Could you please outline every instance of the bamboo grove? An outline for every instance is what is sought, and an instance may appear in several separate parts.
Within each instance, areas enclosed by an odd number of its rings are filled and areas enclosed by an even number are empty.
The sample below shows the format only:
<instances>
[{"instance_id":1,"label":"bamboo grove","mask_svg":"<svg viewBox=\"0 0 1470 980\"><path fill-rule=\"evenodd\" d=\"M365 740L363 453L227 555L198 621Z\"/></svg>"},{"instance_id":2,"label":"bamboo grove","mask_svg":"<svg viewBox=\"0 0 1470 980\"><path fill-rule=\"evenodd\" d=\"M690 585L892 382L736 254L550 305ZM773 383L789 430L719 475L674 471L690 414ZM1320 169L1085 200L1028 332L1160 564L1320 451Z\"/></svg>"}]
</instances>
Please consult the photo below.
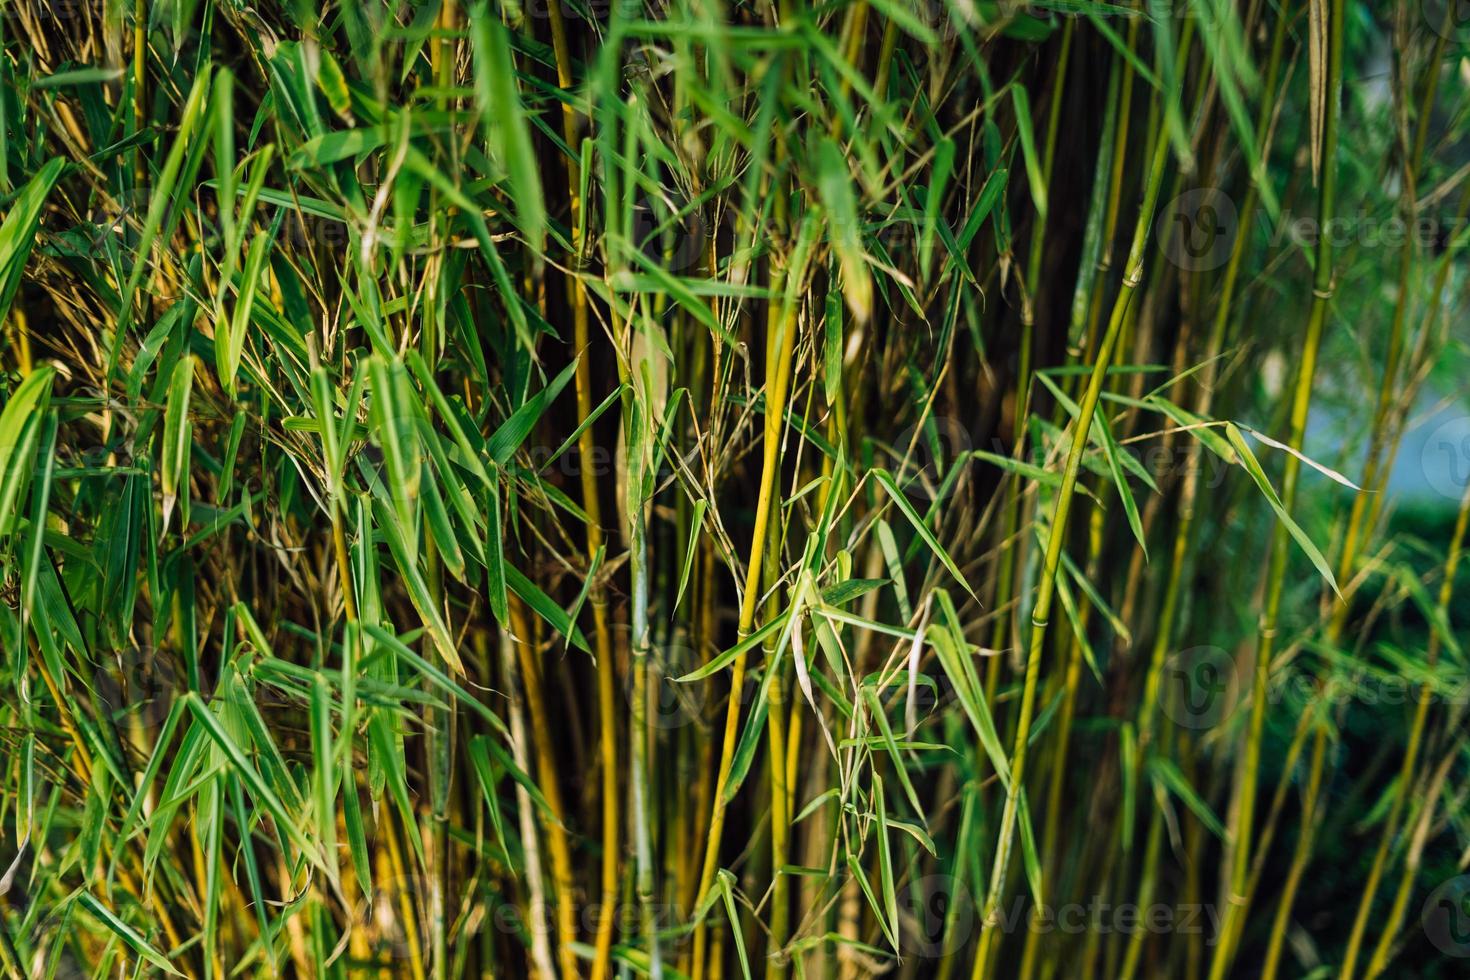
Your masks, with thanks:
<instances>
[{"instance_id":1,"label":"bamboo grove","mask_svg":"<svg viewBox=\"0 0 1470 980\"><path fill-rule=\"evenodd\" d=\"M0 734L0 965L18 977L981 977L1453 977L1470 957L1464 592L1454 581L1466 528L1470 29L1456 3L1342 0L770 0L530 0L7 0L0 15ZM1428 482L1428 499L1398 492L1406 468Z\"/></svg>"}]
</instances>

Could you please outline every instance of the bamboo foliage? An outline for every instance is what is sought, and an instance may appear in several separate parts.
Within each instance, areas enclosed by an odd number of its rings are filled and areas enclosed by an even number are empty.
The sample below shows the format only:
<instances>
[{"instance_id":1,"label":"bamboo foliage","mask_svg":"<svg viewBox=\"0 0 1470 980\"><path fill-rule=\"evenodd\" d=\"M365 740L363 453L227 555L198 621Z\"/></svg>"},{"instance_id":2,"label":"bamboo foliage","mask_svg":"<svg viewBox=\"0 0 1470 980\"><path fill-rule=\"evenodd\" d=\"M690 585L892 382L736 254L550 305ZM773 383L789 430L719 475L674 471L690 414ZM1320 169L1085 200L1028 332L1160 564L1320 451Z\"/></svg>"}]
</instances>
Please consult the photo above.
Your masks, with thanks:
<instances>
[{"instance_id":1,"label":"bamboo foliage","mask_svg":"<svg viewBox=\"0 0 1470 980\"><path fill-rule=\"evenodd\" d=\"M1465 394L1466 38L1452 5L1227 2L583 4L431 1L247 6L211 0L99 5L13 2L0 19L0 632L5 760L0 800L0 967L8 976L661 977L1451 976L1470 950L1463 936L1465 610L1456 582L1470 505Z\"/></svg>"}]
</instances>

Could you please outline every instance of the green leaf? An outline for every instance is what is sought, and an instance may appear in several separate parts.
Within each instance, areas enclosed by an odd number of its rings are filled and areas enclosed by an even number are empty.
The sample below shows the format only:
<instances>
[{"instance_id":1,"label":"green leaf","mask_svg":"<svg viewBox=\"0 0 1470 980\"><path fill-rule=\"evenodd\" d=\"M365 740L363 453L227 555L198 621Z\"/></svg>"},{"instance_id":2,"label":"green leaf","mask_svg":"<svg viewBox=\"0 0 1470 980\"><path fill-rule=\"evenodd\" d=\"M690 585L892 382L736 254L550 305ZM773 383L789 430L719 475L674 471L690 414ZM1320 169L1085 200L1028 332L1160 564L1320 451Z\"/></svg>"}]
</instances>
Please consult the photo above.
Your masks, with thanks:
<instances>
[{"instance_id":1,"label":"green leaf","mask_svg":"<svg viewBox=\"0 0 1470 980\"><path fill-rule=\"evenodd\" d=\"M505 564L506 582L510 589L539 615L554 627L574 646L586 652L591 652L587 640L581 629L574 624L567 613L520 571L510 564Z\"/></svg>"},{"instance_id":2,"label":"green leaf","mask_svg":"<svg viewBox=\"0 0 1470 980\"><path fill-rule=\"evenodd\" d=\"M189 466L192 425L189 419L189 410L196 359L191 355L186 355L175 364L169 384L160 454L163 525L166 530L182 481L186 480ZM188 493L187 483L183 483L184 494ZM187 525L187 509L184 520Z\"/></svg>"},{"instance_id":3,"label":"green leaf","mask_svg":"<svg viewBox=\"0 0 1470 980\"><path fill-rule=\"evenodd\" d=\"M865 323L871 318L873 303L872 280L863 251L861 221L846 157L834 139L824 137L818 140L814 157L817 170L816 181L818 193L827 210L827 220L841 272L842 291L851 312L858 323Z\"/></svg>"},{"instance_id":4,"label":"green leaf","mask_svg":"<svg viewBox=\"0 0 1470 980\"><path fill-rule=\"evenodd\" d=\"M574 356L571 363L546 387L527 400L491 435L486 445L486 451L493 462L502 467L506 466L548 407L558 396L574 376L577 360Z\"/></svg>"},{"instance_id":5,"label":"green leaf","mask_svg":"<svg viewBox=\"0 0 1470 980\"><path fill-rule=\"evenodd\" d=\"M704 517L708 506L708 500L701 498L695 501L694 508L690 521L688 537L688 545L680 577L674 605L676 611L686 590L695 556L698 550Z\"/></svg>"},{"instance_id":6,"label":"green leaf","mask_svg":"<svg viewBox=\"0 0 1470 980\"><path fill-rule=\"evenodd\" d=\"M145 938L111 911L89 892L81 891L76 894L78 902L110 931L117 936L136 953L157 968L170 975L183 976L181 972L174 968L164 955L147 942Z\"/></svg>"},{"instance_id":7,"label":"green leaf","mask_svg":"<svg viewBox=\"0 0 1470 980\"><path fill-rule=\"evenodd\" d=\"M1219 819L1194 789L1172 761L1158 757L1154 757L1149 760L1148 768L1159 784L1181 799L1210 832L1223 839L1226 837L1225 828Z\"/></svg>"},{"instance_id":8,"label":"green leaf","mask_svg":"<svg viewBox=\"0 0 1470 980\"><path fill-rule=\"evenodd\" d=\"M1228 440L1238 456L1240 464L1250 475L1280 521L1340 599L1341 594L1330 567L1326 560L1302 530L1288 514L1253 453L1238 429L1232 424L1227 423L1225 427Z\"/></svg>"},{"instance_id":9,"label":"green leaf","mask_svg":"<svg viewBox=\"0 0 1470 980\"><path fill-rule=\"evenodd\" d=\"M881 775L874 773L873 778L873 797L876 802L876 829L879 871L883 905L887 920L885 932L890 938L899 935L895 882L888 830L886 802ZM895 943L895 952L900 948Z\"/></svg>"},{"instance_id":10,"label":"green leaf","mask_svg":"<svg viewBox=\"0 0 1470 980\"><path fill-rule=\"evenodd\" d=\"M134 295L152 264L151 255L153 245L163 229L165 216L176 204L175 197L187 153L191 149L194 134L207 110L208 94L211 90L208 65L197 75L183 110L179 128L172 140L167 158L151 195L149 206L136 249L136 260L118 299L119 314L115 340L109 355L108 375L112 372L122 348L121 339L131 322Z\"/></svg>"},{"instance_id":11,"label":"green leaf","mask_svg":"<svg viewBox=\"0 0 1470 980\"><path fill-rule=\"evenodd\" d=\"M930 550L964 589L978 601L978 597L953 560L928 527L889 473L881 468L872 471L874 477L892 499Z\"/></svg>"},{"instance_id":12,"label":"green leaf","mask_svg":"<svg viewBox=\"0 0 1470 980\"><path fill-rule=\"evenodd\" d=\"M751 980L751 975L749 961L740 924L741 921L734 897L734 876L724 869L718 869L719 890L724 902L729 924L732 931L738 958L744 980Z\"/></svg>"},{"instance_id":13,"label":"green leaf","mask_svg":"<svg viewBox=\"0 0 1470 980\"><path fill-rule=\"evenodd\" d=\"M238 295L232 312L228 318L222 317L216 321L216 367L223 387L233 397L237 391L236 380L264 263L271 244L271 237L269 231L260 231L253 239L241 274Z\"/></svg>"},{"instance_id":14,"label":"green leaf","mask_svg":"<svg viewBox=\"0 0 1470 980\"><path fill-rule=\"evenodd\" d=\"M540 166L516 83L515 66L505 28L483 2L471 6L470 16L476 68L474 74L476 99L491 153L507 171L510 192L521 233L536 253L544 250L547 221L540 175Z\"/></svg>"},{"instance_id":15,"label":"green leaf","mask_svg":"<svg viewBox=\"0 0 1470 980\"><path fill-rule=\"evenodd\" d=\"M34 463L25 447L34 442L35 426L29 424L47 409L55 373L51 367L40 367L24 378L0 412L0 480L7 487L13 484L17 489L33 470ZM0 527L8 527L15 502L8 500L0 514Z\"/></svg>"},{"instance_id":16,"label":"green leaf","mask_svg":"<svg viewBox=\"0 0 1470 980\"><path fill-rule=\"evenodd\" d=\"M1028 182L1028 186L1038 219L1044 222L1047 212L1047 186L1036 144L1029 101L1025 88L1014 83L1010 89Z\"/></svg>"},{"instance_id":17,"label":"green leaf","mask_svg":"<svg viewBox=\"0 0 1470 980\"><path fill-rule=\"evenodd\" d=\"M31 253L45 202L61 173L64 161L60 158L53 158L41 167L19 192L0 226L0 323L8 322L11 305L19 287L24 269Z\"/></svg>"},{"instance_id":18,"label":"green leaf","mask_svg":"<svg viewBox=\"0 0 1470 980\"><path fill-rule=\"evenodd\" d=\"M297 846L310 861L332 880L332 871L325 863L318 846L307 837L300 823L300 816L289 812L277 793L251 763L245 751L224 727L220 720L194 691L184 695L184 700L200 727L221 750L240 776L257 802L269 812L276 824L277 832ZM233 696L243 700L248 698L236 681L236 692Z\"/></svg>"}]
</instances>

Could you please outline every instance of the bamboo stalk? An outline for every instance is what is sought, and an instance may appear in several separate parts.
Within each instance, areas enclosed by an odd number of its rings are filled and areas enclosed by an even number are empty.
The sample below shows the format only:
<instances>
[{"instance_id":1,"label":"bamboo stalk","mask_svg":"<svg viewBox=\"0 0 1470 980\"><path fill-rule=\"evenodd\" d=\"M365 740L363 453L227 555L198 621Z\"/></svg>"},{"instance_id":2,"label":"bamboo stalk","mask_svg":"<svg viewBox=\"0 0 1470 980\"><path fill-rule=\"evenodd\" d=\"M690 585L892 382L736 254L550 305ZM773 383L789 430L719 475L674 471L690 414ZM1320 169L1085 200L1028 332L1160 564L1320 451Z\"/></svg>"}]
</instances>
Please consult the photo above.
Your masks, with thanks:
<instances>
[{"instance_id":1,"label":"bamboo stalk","mask_svg":"<svg viewBox=\"0 0 1470 980\"><path fill-rule=\"evenodd\" d=\"M522 690L530 713L532 740L536 756L536 768L541 777L539 783L548 812L541 814L541 822L552 864L558 944L557 954L563 977L576 977L578 970L573 944L576 938L571 852L565 824L565 810L558 781L556 761L551 748L555 743L545 699L538 660L539 652L522 603L518 597L511 596L509 609Z\"/></svg>"},{"instance_id":2,"label":"bamboo stalk","mask_svg":"<svg viewBox=\"0 0 1470 980\"><path fill-rule=\"evenodd\" d=\"M1278 523L1271 537L1265 606L1260 622L1252 690L1252 705L1244 756L1240 772L1234 823L1232 829L1233 852L1222 940L1216 945L1210 973L1211 980L1221 980L1230 966L1240 924L1247 910L1248 898L1244 893L1250 861L1255 800L1267 701L1267 688L1286 571L1287 530ZM1318 236L1311 305L1291 407L1286 444L1299 451L1310 403L1314 371L1334 285L1330 234ZM1322 166L1318 204L1318 224L1325 228L1334 211L1337 176L1338 103L1342 74L1343 0L1333 0L1328 25L1326 104L1324 110ZM1287 514L1294 508L1300 464L1297 455L1286 455L1280 499Z\"/></svg>"},{"instance_id":3,"label":"bamboo stalk","mask_svg":"<svg viewBox=\"0 0 1470 980\"><path fill-rule=\"evenodd\" d=\"M1427 722L1432 695L1427 686L1421 686L1408 739L1398 777L1399 788L1383 831L1370 873L1369 885L1376 885L1381 878L1412 786L1413 774ZM1470 516L1470 485L1468 485L1459 507L1443 570L1436 606L1442 622L1448 622L1448 613ZM1369 978L1381 973L1387 962L1387 951L1396 937L1403 902L1416 869L1407 861L1389 920L1382 933L1366 972ZM1351 977L1356 954L1361 944L1367 917L1363 910L1369 907L1365 888L1365 899L1360 906L1341 971L1344 980ZM1442 646L1441 632L1431 627L1426 653L1426 665L1431 671L1437 665Z\"/></svg>"},{"instance_id":4,"label":"bamboo stalk","mask_svg":"<svg viewBox=\"0 0 1470 980\"><path fill-rule=\"evenodd\" d=\"M527 900L527 921L531 939L530 958L536 970L543 976L549 978L558 976L548 941L548 930L543 927L542 918L546 905L535 809L529 791L518 783L516 789L518 827L525 852ZM501 631L500 656L501 672L507 687L510 739L513 758L522 771L530 771L532 767L519 685L514 683L517 673L517 641L509 628Z\"/></svg>"},{"instance_id":5,"label":"bamboo stalk","mask_svg":"<svg viewBox=\"0 0 1470 980\"><path fill-rule=\"evenodd\" d=\"M1365 973L1367 980L1374 980L1383 973L1396 950L1395 945L1403 921L1407 903L1420 868L1423 848L1429 837L1437 806L1458 751L1453 749L1445 755L1439 766L1430 776L1413 836L1408 844L1408 850L1398 889L1385 926ZM1458 714L1450 719L1451 723L1460 721ZM1454 724L1449 724L1446 729L1454 730Z\"/></svg>"},{"instance_id":6,"label":"bamboo stalk","mask_svg":"<svg viewBox=\"0 0 1470 980\"><path fill-rule=\"evenodd\" d=\"M786 976L787 959L785 949L789 926L789 877L783 869L788 864L790 828L787 737L785 691L783 680L785 665L776 659L777 641L774 637L765 647L765 660L770 676L767 692L767 711L768 767L770 778L771 892L766 976L772 980L780 980ZM778 615L777 569L780 558L781 522L778 518L768 523L766 545L768 556L764 565L764 586L767 593L766 610L768 618Z\"/></svg>"},{"instance_id":7,"label":"bamboo stalk","mask_svg":"<svg viewBox=\"0 0 1470 980\"><path fill-rule=\"evenodd\" d=\"M1337 576L1342 581L1349 581L1360 547L1360 537L1372 532L1372 524L1364 520L1387 472L1381 467L1404 347L1415 255L1414 236L1406 236L1400 251L1398 284L1385 359L1370 429L1370 437L1361 486L1369 492L1355 495L1345 535ZM1430 126L1445 45L1453 28L1452 11L1447 10L1431 54L1422 102L1419 107L1412 146L1404 162L1400 203L1406 225L1414 228L1418 212L1417 179ZM1333 635L1341 633L1350 605L1345 602L1337 605L1330 629ZM1350 940L1349 951L1345 956L1344 977L1351 977L1357 944ZM1376 880L1371 879L1360 907L1360 918L1376 890ZM1361 932L1355 922L1354 933L1360 936Z\"/></svg>"},{"instance_id":8,"label":"bamboo stalk","mask_svg":"<svg viewBox=\"0 0 1470 980\"><path fill-rule=\"evenodd\" d=\"M1348 524L1338 574L1346 582L1357 558L1359 535L1371 532L1372 525L1363 523L1368 498L1381 489L1381 483L1388 475L1385 467L1380 475L1380 463L1389 429L1399 363L1404 346L1404 334L1410 295L1410 279L1415 257L1413 239L1406 239L1401 251L1398 288L1387 355L1372 422L1370 442L1361 485L1370 492L1355 496ZM1399 790L1389 812L1359 903L1340 971L1341 980L1352 980L1371 909L1384 871L1390 843L1397 833L1416 759L1428 704L1421 695L1400 773ZM1434 46L1412 148L1404 168L1403 204L1410 228L1417 212L1416 177L1424 149L1439 78L1439 69L1450 23L1448 19ZM1338 605L1328 632L1329 642L1335 642L1346 622L1348 603ZM1437 655L1437 633L1432 631L1428 661L1432 667Z\"/></svg>"},{"instance_id":9,"label":"bamboo stalk","mask_svg":"<svg viewBox=\"0 0 1470 980\"><path fill-rule=\"evenodd\" d=\"M591 975L592 980L604 980L609 975L619 877L620 846L615 664L605 589L600 579L593 580L588 600L592 610L596 659L602 806L601 915L598 921ZM585 553L591 568L605 547L597 476L592 465L596 444L592 426L586 423L592 411L589 303L585 285L580 277L585 245L581 238L583 203L580 198L580 167L570 159L566 165L574 270L568 277L568 291L573 313L573 341L577 354L574 383L578 424L582 428L577 440L582 505L587 517L585 524ZM547 6L559 85L569 92L573 87L570 43L560 2L553 2ZM568 146L574 154L578 148L576 110L570 102L563 104L562 129Z\"/></svg>"},{"instance_id":10,"label":"bamboo stalk","mask_svg":"<svg viewBox=\"0 0 1470 980\"><path fill-rule=\"evenodd\" d=\"M1069 515L1081 462L1102 388L1132 298L1141 280L1144 251L1163 175L1168 141L1159 140L1154 151L1122 284L1090 374L1071 436L1071 444L1054 506L1037 598L1033 610L1024 686L1010 765L1010 783L1002 816L995 860L981 924L982 934L975 962L977 979L997 940L1000 894L1004 886L1016 828L1019 794L1023 792L1026 760L1042 650L1046 636Z\"/></svg>"},{"instance_id":11,"label":"bamboo stalk","mask_svg":"<svg viewBox=\"0 0 1470 980\"><path fill-rule=\"evenodd\" d=\"M1265 961L1261 974L1262 980L1275 980L1286 935L1294 896L1308 864L1312 845L1320 820L1318 809L1323 775L1326 740L1319 726L1313 745L1307 783L1303 791L1303 809L1301 817L1300 843L1294 852L1276 914L1273 920Z\"/></svg>"},{"instance_id":12,"label":"bamboo stalk","mask_svg":"<svg viewBox=\"0 0 1470 980\"><path fill-rule=\"evenodd\" d=\"M795 298L805 275L805 252L801 244L791 266L780 274L786 286L786 298L778 309L773 305L768 326L775 339L768 342L778 356L767 362L766 401L762 467L745 582L736 633L742 640L752 631L761 585L767 531L779 468L781 434L792 371L798 310ZM731 772L745 676L747 655L741 652L732 665L730 695L728 699L708 837L694 907L701 908L713 884L718 865L718 853L726 812L725 792ZM708 927L702 919L694 928L693 977L697 980L704 976L704 960Z\"/></svg>"},{"instance_id":13,"label":"bamboo stalk","mask_svg":"<svg viewBox=\"0 0 1470 980\"><path fill-rule=\"evenodd\" d=\"M1194 541L1196 509L1200 486L1202 447L1192 440L1186 453L1183 482L1179 499L1179 512L1160 610L1156 617L1154 639L1144 685L1139 729L1140 751L1146 751L1157 723L1160 679L1167 654L1173 642L1175 625L1190 548ZM1220 284L1220 296L1206 345L1195 411L1198 417L1210 419L1218 383L1219 361L1232 320L1232 307L1243 258L1253 232L1258 200L1258 188L1253 180L1247 183L1240 220ZM1271 94L1275 91L1280 71L1288 18L1278 15L1273 30L1256 129L1256 145L1265 146L1272 118ZM1157 808L1150 814L1139 896L1139 907L1148 907L1152 899L1162 847L1162 816ZM1141 930L1132 936L1121 978L1131 978L1137 969L1146 936Z\"/></svg>"}]
</instances>

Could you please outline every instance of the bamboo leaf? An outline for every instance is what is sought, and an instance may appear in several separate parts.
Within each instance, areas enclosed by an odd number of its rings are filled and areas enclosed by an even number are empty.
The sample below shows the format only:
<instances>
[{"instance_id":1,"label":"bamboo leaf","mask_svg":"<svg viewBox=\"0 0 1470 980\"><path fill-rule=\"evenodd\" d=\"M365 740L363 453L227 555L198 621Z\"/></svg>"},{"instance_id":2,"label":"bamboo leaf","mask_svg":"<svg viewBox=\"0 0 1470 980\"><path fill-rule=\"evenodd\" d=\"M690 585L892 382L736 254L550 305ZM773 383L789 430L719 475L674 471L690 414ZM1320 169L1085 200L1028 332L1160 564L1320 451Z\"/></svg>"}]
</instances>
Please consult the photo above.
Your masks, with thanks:
<instances>
[{"instance_id":1,"label":"bamboo leaf","mask_svg":"<svg viewBox=\"0 0 1470 980\"><path fill-rule=\"evenodd\" d=\"M965 577L917 512L889 473L881 469L874 469L872 474L908 520L922 540L961 586L973 597L978 599Z\"/></svg>"},{"instance_id":2,"label":"bamboo leaf","mask_svg":"<svg viewBox=\"0 0 1470 980\"><path fill-rule=\"evenodd\" d=\"M1228 423L1225 428L1229 442L1238 455L1241 465L1249 474L1269 504L1279 520L1308 557L1335 593L1341 595L1334 576L1327 561L1286 511L1251 450L1236 427Z\"/></svg>"},{"instance_id":3,"label":"bamboo leaf","mask_svg":"<svg viewBox=\"0 0 1470 980\"><path fill-rule=\"evenodd\" d=\"M11 204L0 227L0 323L6 322L34 244L44 205L61 175L64 163L61 158L54 158L45 163L26 184Z\"/></svg>"},{"instance_id":4,"label":"bamboo leaf","mask_svg":"<svg viewBox=\"0 0 1470 980\"><path fill-rule=\"evenodd\" d=\"M188 470L192 425L189 418L189 408L196 361L190 354L179 360L174 368L169 385L160 455L163 525L166 530L183 478ZM188 490L186 483L182 489L187 496Z\"/></svg>"},{"instance_id":5,"label":"bamboo leaf","mask_svg":"<svg viewBox=\"0 0 1470 980\"><path fill-rule=\"evenodd\" d=\"M505 29L484 3L475 3L470 12L476 67L474 75L476 98L491 151L506 170L521 232L532 249L539 253L544 249L547 220L538 164L523 106L515 83L516 73Z\"/></svg>"},{"instance_id":6,"label":"bamboo leaf","mask_svg":"<svg viewBox=\"0 0 1470 980\"><path fill-rule=\"evenodd\" d=\"M76 895L78 903L140 956L152 965L170 975L183 976L168 960L165 956L149 943L134 929L118 917L89 892L79 891Z\"/></svg>"}]
</instances>

